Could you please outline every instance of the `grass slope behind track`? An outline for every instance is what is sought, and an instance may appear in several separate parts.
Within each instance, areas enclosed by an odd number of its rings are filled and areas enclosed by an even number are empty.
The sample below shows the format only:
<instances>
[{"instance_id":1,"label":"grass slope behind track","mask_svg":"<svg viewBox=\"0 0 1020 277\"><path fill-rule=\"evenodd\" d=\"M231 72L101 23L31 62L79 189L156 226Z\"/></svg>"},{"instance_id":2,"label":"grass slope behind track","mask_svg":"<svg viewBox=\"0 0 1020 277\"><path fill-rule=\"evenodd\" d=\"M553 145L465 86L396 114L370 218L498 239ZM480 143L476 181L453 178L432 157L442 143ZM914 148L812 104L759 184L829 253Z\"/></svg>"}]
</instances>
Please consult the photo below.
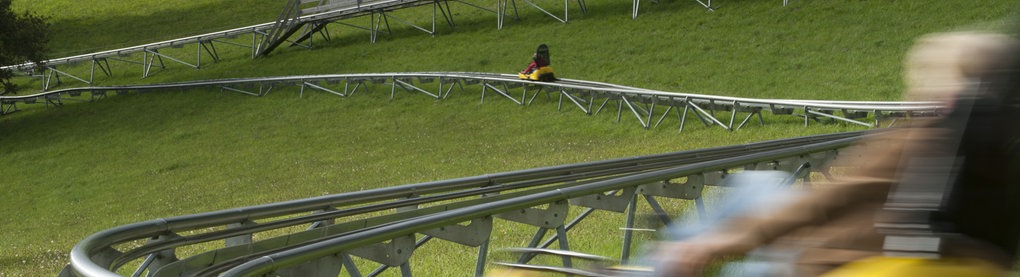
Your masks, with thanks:
<instances>
[{"instance_id":1,"label":"grass slope behind track","mask_svg":"<svg viewBox=\"0 0 1020 277\"><path fill-rule=\"evenodd\" d=\"M72 104L56 109L37 109L0 117L1 210L6 217L0 227L0 276L54 276L66 262L72 245L93 232L143 220L386 186L551 165L665 152L855 129L859 128L835 124L803 128L796 119L732 132L692 125L679 135L673 127L644 131L627 116L618 124L609 113L591 119L574 111L556 112L552 100L524 108L495 99L479 105L477 94L465 93L441 102L404 94L389 102L387 93L377 92L343 99L327 94L307 94L300 99L294 89L284 89L262 98L205 91L173 92L114 97L96 103ZM367 34L333 26L334 39L329 42L317 41L314 49L287 48L265 59L249 60L244 49L221 48L225 59L199 70L173 65L151 77L140 80L140 65L116 65L114 78L100 78L96 85L108 85L234 77L361 72L432 71L514 72L524 66L537 43L548 43L553 49L553 66L561 76L665 90L751 97L880 100L898 99L901 58L913 39L925 33L992 24L1012 11L1015 1L795 1L785 9L776 1L720 1L723 7L709 14L690 1L664 1L660 4L644 3L640 18L631 21L628 1L592 0L587 15L572 14L570 24L559 24L522 4L522 21L509 21L505 29L496 32L494 16L455 6L457 30L442 29L432 38L404 27L370 45ZM257 7L258 1L15 1L15 7L53 16L58 38L53 49L64 53L82 49L103 49L274 20L278 8ZM397 11L410 20L420 20L425 11ZM94 6L79 14L68 12L87 4Z\"/></svg>"}]
</instances>

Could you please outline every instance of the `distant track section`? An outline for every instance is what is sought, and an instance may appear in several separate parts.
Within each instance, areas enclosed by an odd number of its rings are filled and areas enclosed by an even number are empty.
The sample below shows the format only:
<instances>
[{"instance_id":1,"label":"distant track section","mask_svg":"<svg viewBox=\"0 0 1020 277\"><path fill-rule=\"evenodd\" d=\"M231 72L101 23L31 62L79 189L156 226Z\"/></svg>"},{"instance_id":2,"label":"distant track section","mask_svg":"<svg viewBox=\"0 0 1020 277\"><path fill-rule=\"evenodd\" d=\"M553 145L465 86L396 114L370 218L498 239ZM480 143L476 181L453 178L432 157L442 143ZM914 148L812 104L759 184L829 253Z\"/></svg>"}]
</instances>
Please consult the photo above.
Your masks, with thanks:
<instances>
[{"instance_id":1,"label":"distant track section","mask_svg":"<svg viewBox=\"0 0 1020 277\"><path fill-rule=\"evenodd\" d=\"M863 136L863 132L849 132L712 148L530 169L423 183L403 185L139 222L98 232L79 242L71 252L71 263L60 276L237 276L354 276L374 276L390 268L399 269L402 276L411 276L413 254L425 244L447 242L478 249L473 275L480 276L485 272L493 230L509 230L497 224L512 222L537 229L527 248L546 248L556 243L558 249L571 250L570 230L595 227L594 232L611 232L604 237L616 237L624 233L621 260L626 261L630 255L638 201L648 205L662 224L676 217L660 206L660 201L693 201L699 213L707 213L701 195L705 186L725 186L727 175L742 170L780 170L793 173L788 179L795 178L807 183L812 172L829 178L829 166L842 166L828 161L853 152L845 149ZM594 212L624 213L624 223L603 220L582 225ZM526 254L516 257L518 264L527 264L533 257ZM375 269L364 275L366 264ZM570 260L564 259L564 267L571 267ZM192 249L185 253L176 249Z\"/></svg>"},{"instance_id":2,"label":"distant track section","mask_svg":"<svg viewBox=\"0 0 1020 277\"><path fill-rule=\"evenodd\" d=\"M282 45L312 48L311 39L318 33L325 41L331 38L325 31L329 24L369 31L371 43L375 42L380 33L391 33L391 22L402 24L431 35L435 35L440 14L448 26L454 27L454 13L450 6L450 2L496 14L497 28L502 29L505 16L512 13L513 17L519 19L516 0L497 0L493 11L487 1L463 0L290 0L280 2L283 12L276 21L145 44L64 57L45 60L41 64L29 63L0 66L0 69L12 70L20 75L42 79L44 91L52 88L55 83L62 83L60 77L69 78L92 86L98 72L106 76L113 76L111 62L117 62L141 65L142 78L148 77L153 70L165 69L167 63L177 63L199 70L205 63L218 61L221 57L217 47L241 47L251 49L251 59L266 54ZM393 11L428 5L433 7L431 27L427 28L396 16ZM570 3L564 2L562 18L528 0L519 0L561 22L567 23ZM78 75L57 68L63 66L73 66L88 62L90 67L87 76ZM339 21L360 17L370 17L369 26L364 26L346 23ZM194 56L185 51L165 51L174 48L181 48L195 44ZM587 10L584 0L575 0L583 13ZM245 40L250 35L250 41Z\"/></svg>"},{"instance_id":3,"label":"distant track section","mask_svg":"<svg viewBox=\"0 0 1020 277\"><path fill-rule=\"evenodd\" d=\"M264 55L283 45L312 48L311 40L318 34L325 40L331 40L326 28L331 24L368 31L370 35L370 40L373 44L381 32L391 33L390 21L402 24L431 35L435 35L439 16L451 28L455 27L454 18L455 13L450 6L450 2L496 14L496 29L502 29L507 15L519 20L518 1L531 7L564 24L569 20L571 1L565 0L562 7L563 15L551 11L561 7L550 7L546 1L540 5L533 0L496 0L494 10L491 2L472 0L288 0L276 21L133 46L45 60L40 65L32 62L14 65L1 65L0 69L11 70L19 75L41 79L43 92L62 83L61 76L92 86L98 71L106 76L114 76L110 62L117 62L141 65L141 78L147 78L154 68L158 70L166 69L166 63L175 63L196 69L202 68L204 63L220 61L221 57L217 47L241 47L251 50L251 58ZM432 6L431 26L427 28L395 16L392 11L420 6ZM73 67L83 63L89 63L87 76L57 67ZM370 18L368 27L339 21L366 16ZM714 10L711 0L692 0L710 11ZM574 0L582 14L586 14L588 9L585 0ZM640 0L632 0L632 18L637 18ZM188 51L176 51L172 48L182 48L195 44L193 59ZM783 7L788 3L784 0Z\"/></svg>"},{"instance_id":4,"label":"distant track section","mask_svg":"<svg viewBox=\"0 0 1020 277\"><path fill-rule=\"evenodd\" d=\"M301 94L314 91L333 94L339 97L348 97L364 94L378 94L380 88L387 90L389 98L408 95L421 95L433 99L445 99L456 93L460 95L479 92L480 101L504 102L519 105L529 105L538 99L558 102L557 110L575 110L591 116L613 111L618 122L626 115L644 128L655 128L666 122L682 131L689 119L707 126L715 126L729 130L739 129L754 121L761 125L765 124L765 116L793 116L802 118L805 126L814 121L839 121L870 127L877 127L888 119L939 115L941 107L931 102L897 102L766 99L743 98L651 90L598 82L569 79L560 79L554 82L539 82L518 79L517 75L468 72L414 72L408 73L379 73L311 75L225 79L159 84L71 88L17 96L0 96L0 116L17 111L19 105L41 104L50 107L58 107L69 101L98 101L112 94L158 91L177 91L191 89L215 89L255 96L265 96L275 89L297 87Z\"/></svg>"}]
</instances>

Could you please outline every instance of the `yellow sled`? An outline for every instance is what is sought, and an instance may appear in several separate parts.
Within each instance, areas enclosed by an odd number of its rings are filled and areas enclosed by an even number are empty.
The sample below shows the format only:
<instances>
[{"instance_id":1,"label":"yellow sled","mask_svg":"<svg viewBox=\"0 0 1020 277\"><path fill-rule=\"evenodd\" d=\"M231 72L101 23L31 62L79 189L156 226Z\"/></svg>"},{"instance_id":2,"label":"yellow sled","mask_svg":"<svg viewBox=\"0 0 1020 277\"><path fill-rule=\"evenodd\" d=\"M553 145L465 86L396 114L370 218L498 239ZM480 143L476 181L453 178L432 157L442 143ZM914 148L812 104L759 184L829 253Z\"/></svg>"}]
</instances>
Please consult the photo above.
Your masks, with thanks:
<instances>
[{"instance_id":1,"label":"yellow sled","mask_svg":"<svg viewBox=\"0 0 1020 277\"><path fill-rule=\"evenodd\" d=\"M823 277L859 277L863 276L876 277L908 277L923 276L927 277L952 276L971 276L975 277L992 276L1004 276L1005 272L1002 268L991 263L975 259L956 259L952 258L934 259L910 257L887 257L883 256L867 258L847 264L823 275Z\"/></svg>"},{"instance_id":2,"label":"yellow sled","mask_svg":"<svg viewBox=\"0 0 1020 277\"><path fill-rule=\"evenodd\" d=\"M519 73L518 75L520 79L536 81L548 82L555 81L555 76L552 68L548 66L540 67L529 74Z\"/></svg>"}]
</instances>

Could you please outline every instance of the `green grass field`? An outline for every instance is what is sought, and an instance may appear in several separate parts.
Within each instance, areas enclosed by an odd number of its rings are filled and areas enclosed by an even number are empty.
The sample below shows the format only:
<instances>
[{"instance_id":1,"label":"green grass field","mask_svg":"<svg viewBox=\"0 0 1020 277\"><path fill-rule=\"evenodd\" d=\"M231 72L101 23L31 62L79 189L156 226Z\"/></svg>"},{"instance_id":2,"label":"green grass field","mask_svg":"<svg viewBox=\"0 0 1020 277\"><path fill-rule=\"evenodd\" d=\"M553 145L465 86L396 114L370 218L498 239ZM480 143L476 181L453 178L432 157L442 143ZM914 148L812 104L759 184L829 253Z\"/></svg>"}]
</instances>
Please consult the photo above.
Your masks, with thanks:
<instances>
[{"instance_id":1,"label":"green grass field","mask_svg":"<svg viewBox=\"0 0 1020 277\"><path fill-rule=\"evenodd\" d=\"M388 100L388 93L367 93L348 98L306 93L303 98L291 87L260 98L213 91L163 92L111 97L100 102L71 104L58 108L32 108L0 118L0 166L4 220L0 227L0 276L55 276L67 262L67 253L76 242L94 232L138 221L357 190L520 169L859 129L855 126L828 124L804 128L793 118L730 133L716 128L692 127L679 134L674 127L644 130L626 118L618 124L613 115L585 116L575 111L557 112L553 101L539 101L525 108L499 99L481 103L471 91L440 101L410 95ZM1016 1L795 1L783 8L780 1L717 1L722 7L709 13L692 1L645 2L637 20L630 19L630 1L592 0L587 15L572 14L570 23L561 24L522 4L521 18L496 31L496 16L453 4L458 27L441 26L435 38L395 24L393 33L370 45L367 32L331 25L332 41L317 40L314 49L286 48L262 59L250 60L246 49L221 48L222 61L199 70L168 64L168 69L142 80L138 65L115 64L114 77L101 77L96 85L136 84L237 77L364 72L447 71L513 72L524 67L537 43L548 43L553 50L553 65L559 76L671 91L763 98L894 100L899 98L902 57L915 38L929 32L994 27L1015 8ZM58 54L115 48L274 20L283 3L259 1L37 1L14 1L14 7L51 17L55 33L52 48ZM431 8L396 11L397 15L421 24ZM443 268L423 268L424 276L439 275ZM25 87L39 88L39 81L23 81ZM68 71L87 72L83 65Z\"/></svg>"}]
</instances>

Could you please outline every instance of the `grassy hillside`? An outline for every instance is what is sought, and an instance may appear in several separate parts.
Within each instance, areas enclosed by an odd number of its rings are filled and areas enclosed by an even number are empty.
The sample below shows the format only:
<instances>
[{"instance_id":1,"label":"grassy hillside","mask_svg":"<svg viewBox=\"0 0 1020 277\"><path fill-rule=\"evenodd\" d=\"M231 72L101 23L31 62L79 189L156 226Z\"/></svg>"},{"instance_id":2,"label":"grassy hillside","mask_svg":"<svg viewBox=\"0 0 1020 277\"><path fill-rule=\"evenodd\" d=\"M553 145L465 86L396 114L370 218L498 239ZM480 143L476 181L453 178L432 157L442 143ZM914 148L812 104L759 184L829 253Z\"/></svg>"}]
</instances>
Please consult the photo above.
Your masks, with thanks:
<instances>
[{"instance_id":1,"label":"grassy hillside","mask_svg":"<svg viewBox=\"0 0 1020 277\"><path fill-rule=\"evenodd\" d=\"M12 6L15 10L27 11L48 17L52 25L53 36L50 44L54 57L60 57L113 49L240 27L274 21L287 1L267 1L247 0L215 1L203 0L199 1L177 0L151 1L123 1L111 0L73 1L67 0L27 1L15 0Z\"/></svg>"},{"instance_id":2,"label":"grassy hillside","mask_svg":"<svg viewBox=\"0 0 1020 277\"><path fill-rule=\"evenodd\" d=\"M301 99L295 89L283 89L261 98L205 90L112 97L98 103L74 104L55 109L34 109L0 118L0 154L4 223L0 225L0 276L52 276L61 269L73 244L94 232L142 220L385 186L560 164L665 152L855 129L859 127L834 124L803 128L793 120L731 133L712 128L642 130L631 122L616 123L611 116L587 117L575 112L556 112L554 101L523 108L498 99L481 104L470 91L440 102L408 95L391 101L382 92L341 99L328 94L307 94ZM522 21L510 21L502 31L495 30L495 16L453 4L458 25L454 31L443 25L435 38L395 25L394 32L369 45L367 33L333 25L333 41L316 41L315 49L288 48L258 61L246 58L247 50L222 47L224 60L197 71L176 65L143 80L138 65L116 64L114 78L100 78L98 85L254 76L359 72L429 71L512 72L523 68L537 43L549 43L553 52L553 65L562 77L609 82L664 90L753 97L877 100L897 99L900 89L900 60L913 39L924 33L994 25L1011 11L1016 1L795 1L783 8L778 1L715 1L724 6L711 14L690 1L646 2L638 20L630 20L630 1L592 0L587 15L572 14L570 24L560 24L521 4ZM15 7L53 17L56 53L74 53L84 49L106 49L273 20L279 8L259 1L15 1ZM397 11L397 15L422 24L423 10Z\"/></svg>"},{"instance_id":3,"label":"grassy hillside","mask_svg":"<svg viewBox=\"0 0 1020 277\"><path fill-rule=\"evenodd\" d=\"M314 50L292 47L276 52L269 58L251 61L247 49L221 44L224 60L197 71L176 63L168 63L168 70L142 81L149 82L254 76L359 72L450 71L512 72L524 68L535 46L543 42L551 46L554 68L564 77L609 82L663 90L752 97L893 100L899 97L902 56L916 37L926 33L976 27L1006 16L1013 9L1014 1L987 1L979 5L969 1L852 1L811 1L783 7L778 1L723 1L718 12L708 12L692 1L663 1L659 4L645 3L637 21L630 18L630 1L591 0L589 13L582 16L574 5L570 23L560 23L524 4L519 5L522 21L509 20L503 30L496 30L495 15L453 2L456 28L451 29L440 21L435 38L391 20L394 34L381 34L379 43L369 44L368 32L337 24L329 25L332 41L316 38ZM264 3L242 3L248 1L179 1L192 4L169 4L145 3L146 9L121 7L108 14L83 13L52 15L57 19L55 52L67 52L73 49L110 49L126 44L164 39L170 34L182 33L193 34L228 26L240 27L252 22L274 21L278 9ZM141 65L113 61L115 78L99 78L98 85L140 83ZM396 16L423 26L429 26L430 7L392 12ZM193 62L194 47L162 50L166 53ZM46 2L62 2L69 9L88 4L69 1L20 1L18 6L46 6ZM541 2L549 9L560 11L562 2ZM367 25L368 18L346 20L349 24ZM85 74L89 68L83 65L70 71ZM208 16L209 11L222 11L227 17ZM80 46L66 50L61 41ZM239 37L236 42L250 43L250 37ZM250 15L241 21L237 15ZM37 81L31 87L42 87Z\"/></svg>"}]
</instances>

